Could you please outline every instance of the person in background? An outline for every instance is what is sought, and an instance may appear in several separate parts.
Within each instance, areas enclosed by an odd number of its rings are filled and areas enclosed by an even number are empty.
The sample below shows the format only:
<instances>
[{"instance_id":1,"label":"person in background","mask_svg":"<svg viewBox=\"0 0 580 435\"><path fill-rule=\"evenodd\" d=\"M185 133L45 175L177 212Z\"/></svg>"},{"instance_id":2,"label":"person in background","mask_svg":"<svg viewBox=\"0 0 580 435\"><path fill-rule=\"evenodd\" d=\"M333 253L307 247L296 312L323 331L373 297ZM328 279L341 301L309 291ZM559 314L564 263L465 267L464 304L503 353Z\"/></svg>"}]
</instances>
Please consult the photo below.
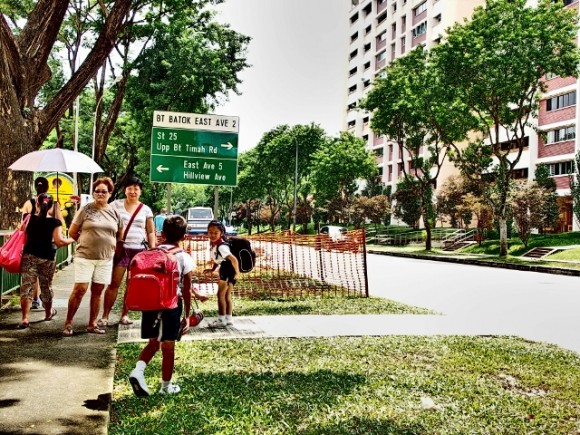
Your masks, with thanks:
<instances>
[{"instance_id":1,"label":"person in background","mask_svg":"<svg viewBox=\"0 0 580 435\"><path fill-rule=\"evenodd\" d=\"M40 283L41 297L45 312L45 321L51 321L58 312L52 306L53 297L52 282L55 271L55 264L56 248L75 242L73 238L64 238L62 231L62 222L58 219L49 215L49 211L53 206L53 200L51 196L45 193L41 193L36 196L34 206L26 230L27 237L23 252L21 267L21 276L20 299L22 318L17 327L19 329L27 329L30 325L29 316L32 303L32 296L34 288Z\"/></svg>"},{"instance_id":2,"label":"person in background","mask_svg":"<svg viewBox=\"0 0 580 435\"><path fill-rule=\"evenodd\" d=\"M161 208L160 212L159 214L155 216L154 221L155 228L157 236L160 236L163 228L163 223L166 217L167 212L165 208Z\"/></svg>"},{"instance_id":3,"label":"person in background","mask_svg":"<svg viewBox=\"0 0 580 435\"><path fill-rule=\"evenodd\" d=\"M137 253L156 246L156 236L152 210L145 203L138 211L143 185L140 179L136 177L130 177L125 185L125 194L126 198L113 201L110 206L119 213L123 221L124 228L128 228L128 232L125 238L124 249L124 255L114 264L110 283L105 291L103 313L97 324L102 328L109 325L109 316L118 295L118 291L131 260ZM128 316L128 310L124 302L119 323L123 325L129 325L133 323ZM131 216L137 211L130 227L128 226Z\"/></svg>"},{"instance_id":4,"label":"person in background","mask_svg":"<svg viewBox=\"0 0 580 435\"><path fill-rule=\"evenodd\" d=\"M76 213L69 231L69 236L78 241L74 260L75 270L75 283L68 302L68 310L62 335L68 337L73 336L73 319L90 284L91 295L89 321L85 331L96 334L106 334L105 330L97 326L96 322L100 307L102 291L110 282L112 271L116 241L121 239L123 228L123 222L120 214L107 203L114 189L114 185L111 179L106 177L96 179L93 185L93 191L94 201L85 205Z\"/></svg>"},{"instance_id":5,"label":"person in background","mask_svg":"<svg viewBox=\"0 0 580 435\"><path fill-rule=\"evenodd\" d=\"M41 194L48 192L49 182L45 177L37 177L34 181L34 188L36 192L36 195L32 196L21 206L22 220L28 214L36 214L36 197ZM40 291L38 280L34 286L31 309L37 309L41 308L41 301L39 297ZM53 201L53 205L48 212L48 216L58 218L61 222L65 222L58 202Z\"/></svg>"},{"instance_id":6,"label":"person in background","mask_svg":"<svg viewBox=\"0 0 580 435\"><path fill-rule=\"evenodd\" d=\"M194 267L194 262L190 255L183 251L174 253L177 260L180 278L178 288L179 300L177 308L158 311L142 311L141 332L141 339L148 339L148 343L142 351L136 364L129 376L129 380L135 394L140 397L151 395L145 379L144 370L160 348L162 354L160 394L174 394L180 392L180 387L171 382L175 363L175 342L179 340L182 334L188 332L192 296L202 301L206 301L207 297L197 293L192 284L192 271ZM168 250L179 246L179 242L185 237L187 225L186 221L181 216L173 215L165 218L162 231L165 242L159 246ZM184 312L183 320L180 318Z\"/></svg>"},{"instance_id":7,"label":"person in background","mask_svg":"<svg viewBox=\"0 0 580 435\"><path fill-rule=\"evenodd\" d=\"M225 236L225 228L223 224L217 220L213 220L208 225L207 231L210 242L210 253L213 264L213 268L204 270L204 273L213 273L219 266L219 272L218 291L217 295L218 301L218 319L208 324L212 328L223 328L234 325L232 317L233 310L232 295L234 286L240 273L237 259L231 252Z\"/></svg>"}]
</instances>

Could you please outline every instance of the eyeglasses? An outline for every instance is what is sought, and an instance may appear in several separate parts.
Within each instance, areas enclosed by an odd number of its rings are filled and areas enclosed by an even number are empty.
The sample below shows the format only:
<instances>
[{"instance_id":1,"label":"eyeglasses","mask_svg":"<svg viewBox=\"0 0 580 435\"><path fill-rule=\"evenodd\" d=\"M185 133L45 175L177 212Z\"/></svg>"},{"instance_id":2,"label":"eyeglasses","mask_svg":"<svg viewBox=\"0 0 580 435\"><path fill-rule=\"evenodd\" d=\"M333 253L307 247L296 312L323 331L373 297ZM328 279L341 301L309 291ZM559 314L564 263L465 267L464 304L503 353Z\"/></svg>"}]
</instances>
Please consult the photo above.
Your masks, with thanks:
<instances>
[{"instance_id":1,"label":"eyeglasses","mask_svg":"<svg viewBox=\"0 0 580 435\"><path fill-rule=\"evenodd\" d=\"M93 192L97 194L107 194L110 192L107 190L94 190Z\"/></svg>"}]
</instances>

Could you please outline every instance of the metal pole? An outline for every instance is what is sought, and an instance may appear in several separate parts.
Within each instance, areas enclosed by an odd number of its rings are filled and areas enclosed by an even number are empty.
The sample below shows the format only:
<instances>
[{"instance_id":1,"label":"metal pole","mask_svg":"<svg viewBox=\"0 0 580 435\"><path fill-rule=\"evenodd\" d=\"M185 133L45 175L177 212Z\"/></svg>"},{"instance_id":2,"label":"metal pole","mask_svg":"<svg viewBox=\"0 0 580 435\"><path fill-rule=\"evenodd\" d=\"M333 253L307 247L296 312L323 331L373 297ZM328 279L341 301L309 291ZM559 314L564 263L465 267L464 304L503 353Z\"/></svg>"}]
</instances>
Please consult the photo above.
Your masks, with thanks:
<instances>
[{"instance_id":1,"label":"metal pole","mask_svg":"<svg viewBox=\"0 0 580 435\"><path fill-rule=\"evenodd\" d=\"M218 219L219 199L219 186L214 186L214 208L213 206L214 219Z\"/></svg>"},{"instance_id":2,"label":"metal pole","mask_svg":"<svg viewBox=\"0 0 580 435\"><path fill-rule=\"evenodd\" d=\"M296 223L297 203L297 193L298 171L298 160L299 150L298 143L299 142L295 141L295 163L294 186L294 192L293 215L293 230L295 233L296 229Z\"/></svg>"}]
</instances>

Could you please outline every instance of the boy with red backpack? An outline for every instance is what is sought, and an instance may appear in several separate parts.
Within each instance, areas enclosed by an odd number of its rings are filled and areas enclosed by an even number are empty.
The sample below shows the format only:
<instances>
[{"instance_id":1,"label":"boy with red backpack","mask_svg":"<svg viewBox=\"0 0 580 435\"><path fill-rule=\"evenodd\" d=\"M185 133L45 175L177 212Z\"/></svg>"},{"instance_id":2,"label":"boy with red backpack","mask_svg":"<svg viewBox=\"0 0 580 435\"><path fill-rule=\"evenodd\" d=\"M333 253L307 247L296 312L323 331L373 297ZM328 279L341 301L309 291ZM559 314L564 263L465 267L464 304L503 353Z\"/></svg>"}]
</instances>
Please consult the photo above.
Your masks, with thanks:
<instances>
[{"instance_id":1,"label":"boy with red backpack","mask_svg":"<svg viewBox=\"0 0 580 435\"><path fill-rule=\"evenodd\" d=\"M179 272L178 299L177 307L156 311L142 311L141 332L141 338L150 340L141 353L134 369L130 374L129 380L135 394L140 397L148 396L150 392L145 381L144 372L147 365L160 348L162 355L162 372L160 394L174 394L180 391L180 386L171 383L174 367L174 355L175 341L179 340L182 334L188 332L191 307L191 296L202 301L207 301L207 297L197 293L192 284L192 271L194 267L193 259L179 247L179 242L185 237L187 224L180 215L167 216L164 222L162 233L166 241L157 248L166 249L168 253L176 257ZM184 310L183 321L181 315Z\"/></svg>"}]
</instances>

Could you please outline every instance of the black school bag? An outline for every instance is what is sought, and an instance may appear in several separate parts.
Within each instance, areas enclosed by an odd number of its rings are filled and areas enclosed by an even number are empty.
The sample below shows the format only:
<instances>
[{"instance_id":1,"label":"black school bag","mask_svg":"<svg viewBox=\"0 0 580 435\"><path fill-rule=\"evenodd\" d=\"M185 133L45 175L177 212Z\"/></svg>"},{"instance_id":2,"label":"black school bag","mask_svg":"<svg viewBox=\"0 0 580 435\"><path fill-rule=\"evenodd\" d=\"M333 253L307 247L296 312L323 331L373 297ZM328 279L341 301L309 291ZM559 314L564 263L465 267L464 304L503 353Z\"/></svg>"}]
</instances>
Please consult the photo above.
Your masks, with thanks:
<instances>
[{"instance_id":1,"label":"black school bag","mask_svg":"<svg viewBox=\"0 0 580 435\"><path fill-rule=\"evenodd\" d=\"M245 273L250 272L254 268L256 255L252 248L249 240L244 238L236 237L228 237L225 244L227 244L230 248L231 253L235 256L238 261L239 269L240 272Z\"/></svg>"}]
</instances>

